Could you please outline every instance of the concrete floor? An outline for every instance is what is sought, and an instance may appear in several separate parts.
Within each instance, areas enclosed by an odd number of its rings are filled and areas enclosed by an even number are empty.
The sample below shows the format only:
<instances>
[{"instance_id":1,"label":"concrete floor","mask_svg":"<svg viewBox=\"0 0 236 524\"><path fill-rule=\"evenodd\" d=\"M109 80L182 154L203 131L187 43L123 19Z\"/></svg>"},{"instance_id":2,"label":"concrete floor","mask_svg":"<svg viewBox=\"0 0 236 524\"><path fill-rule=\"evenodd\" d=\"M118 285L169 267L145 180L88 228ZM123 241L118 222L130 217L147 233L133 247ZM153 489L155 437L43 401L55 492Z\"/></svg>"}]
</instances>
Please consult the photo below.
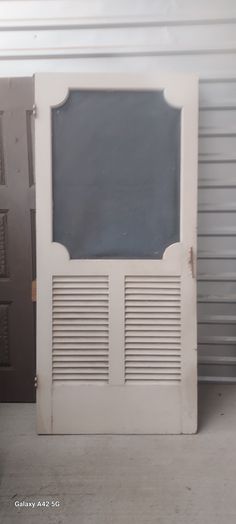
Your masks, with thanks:
<instances>
[{"instance_id":1,"label":"concrete floor","mask_svg":"<svg viewBox=\"0 0 236 524\"><path fill-rule=\"evenodd\" d=\"M0 409L1 432L0 443L0 455L1 495L0 524L51 524L223 524L236 524L236 386L200 386L199 413L199 433L195 436L36 436L35 431L35 406L28 404L3 404ZM15 501L36 502L59 501L60 507L15 508Z\"/></svg>"}]
</instances>

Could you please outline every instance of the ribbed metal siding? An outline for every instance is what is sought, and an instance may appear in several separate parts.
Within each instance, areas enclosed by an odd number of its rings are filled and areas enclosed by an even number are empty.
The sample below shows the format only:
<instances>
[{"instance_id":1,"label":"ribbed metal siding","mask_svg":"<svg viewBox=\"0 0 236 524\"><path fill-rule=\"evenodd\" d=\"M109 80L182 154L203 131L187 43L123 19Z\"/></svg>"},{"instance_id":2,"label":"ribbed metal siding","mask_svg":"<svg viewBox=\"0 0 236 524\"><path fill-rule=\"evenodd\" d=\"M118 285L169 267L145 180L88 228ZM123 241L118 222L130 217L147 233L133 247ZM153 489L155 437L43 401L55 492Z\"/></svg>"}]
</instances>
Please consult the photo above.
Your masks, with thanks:
<instances>
[{"instance_id":1,"label":"ribbed metal siding","mask_svg":"<svg viewBox=\"0 0 236 524\"><path fill-rule=\"evenodd\" d=\"M236 380L236 171L236 5L234 0L218 1L204 0L184 0L173 2L169 0L141 0L137 2L130 0L105 0L56 2L49 0L28 2L19 1L0 1L0 44L1 76L32 75L36 71L57 71L144 72L149 71L194 72L200 76L199 170L198 284L199 300L199 347L200 377L209 380Z\"/></svg>"},{"instance_id":2,"label":"ribbed metal siding","mask_svg":"<svg viewBox=\"0 0 236 524\"><path fill-rule=\"evenodd\" d=\"M212 380L216 377L231 379L236 375L236 271L235 267L236 257L236 176L235 170L236 156L236 81L232 78L218 79L201 81L200 86L199 162L199 200L198 239L198 303L199 318L198 338L199 344L199 370L205 380Z\"/></svg>"}]
</instances>

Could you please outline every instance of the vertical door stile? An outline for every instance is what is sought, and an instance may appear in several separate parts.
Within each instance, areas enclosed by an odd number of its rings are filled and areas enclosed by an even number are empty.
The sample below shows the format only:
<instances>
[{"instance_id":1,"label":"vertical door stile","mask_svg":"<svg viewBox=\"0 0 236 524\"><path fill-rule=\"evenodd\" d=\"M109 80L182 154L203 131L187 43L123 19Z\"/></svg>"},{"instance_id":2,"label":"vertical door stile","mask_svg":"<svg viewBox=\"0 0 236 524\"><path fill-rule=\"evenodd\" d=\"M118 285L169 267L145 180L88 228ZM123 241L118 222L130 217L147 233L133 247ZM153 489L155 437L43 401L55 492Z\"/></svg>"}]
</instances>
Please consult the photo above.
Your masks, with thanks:
<instances>
[{"instance_id":1,"label":"vertical door stile","mask_svg":"<svg viewBox=\"0 0 236 524\"><path fill-rule=\"evenodd\" d=\"M182 111L182 131L181 146L182 162L181 183L182 187L181 210L183 254L182 266L181 301L182 323L182 380L181 384L182 394L182 433L197 432L197 334L196 273L194 270L196 254L197 228L197 178L198 156L198 144L196 134L198 127L198 87L196 81L189 84L189 91L184 92L185 98L185 107ZM194 98L195 104L191 103Z\"/></svg>"},{"instance_id":2,"label":"vertical door stile","mask_svg":"<svg viewBox=\"0 0 236 524\"><path fill-rule=\"evenodd\" d=\"M124 335L125 331L124 326L124 302L125 304L124 295L124 275L118 271L114 270L110 272L109 281L109 385L124 385L124 348L125 344Z\"/></svg>"}]
</instances>

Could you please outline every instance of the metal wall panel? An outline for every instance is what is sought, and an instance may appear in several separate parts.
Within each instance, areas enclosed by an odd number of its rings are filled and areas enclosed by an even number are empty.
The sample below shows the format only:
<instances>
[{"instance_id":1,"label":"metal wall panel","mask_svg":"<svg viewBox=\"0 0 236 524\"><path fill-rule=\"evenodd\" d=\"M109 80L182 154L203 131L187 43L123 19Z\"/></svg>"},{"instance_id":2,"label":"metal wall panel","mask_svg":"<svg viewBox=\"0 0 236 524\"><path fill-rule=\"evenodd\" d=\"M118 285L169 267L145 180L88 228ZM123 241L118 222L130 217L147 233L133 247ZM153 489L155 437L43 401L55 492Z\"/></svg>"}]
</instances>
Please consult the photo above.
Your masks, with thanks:
<instances>
[{"instance_id":1,"label":"metal wall panel","mask_svg":"<svg viewBox=\"0 0 236 524\"><path fill-rule=\"evenodd\" d=\"M29 1L0 1L0 55L2 76L30 75L37 71L126 72L166 71L177 72L194 72L200 76L199 149L198 287L199 295L199 365L200 377L204 380L236 381L236 178L235 170L236 160L236 5L234 0L220 1L196 0L141 0L137 2L130 0L52 1L45 0Z\"/></svg>"}]
</instances>

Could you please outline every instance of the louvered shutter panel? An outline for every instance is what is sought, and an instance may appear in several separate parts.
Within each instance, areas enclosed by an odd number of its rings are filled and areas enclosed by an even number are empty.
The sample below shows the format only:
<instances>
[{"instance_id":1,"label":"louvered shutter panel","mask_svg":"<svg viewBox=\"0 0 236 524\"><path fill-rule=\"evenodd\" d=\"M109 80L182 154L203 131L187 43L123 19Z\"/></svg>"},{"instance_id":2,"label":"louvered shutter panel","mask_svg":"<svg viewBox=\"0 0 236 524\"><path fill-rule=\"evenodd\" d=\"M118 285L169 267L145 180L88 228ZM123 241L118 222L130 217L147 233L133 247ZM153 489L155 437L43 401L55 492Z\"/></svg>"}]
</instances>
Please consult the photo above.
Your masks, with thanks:
<instances>
[{"instance_id":1,"label":"louvered shutter panel","mask_svg":"<svg viewBox=\"0 0 236 524\"><path fill-rule=\"evenodd\" d=\"M53 303L52 307L53 329L52 355L53 367L53 381L76 381L82 383L107 383L108 379L109 315L108 277L94 276L53 276Z\"/></svg>"},{"instance_id":2,"label":"louvered shutter panel","mask_svg":"<svg viewBox=\"0 0 236 524\"><path fill-rule=\"evenodd\" d=\"M144 78L137 76L75 75L36 75L36 98L37 110L36 131L37 224L38 294L37 343L38 392L38 433L191 433L196 431L197 423L196 296L196 215L197 129L197 80L192 77L152 76Z\"/></svg>"},{"instance_id":3,"label":"louvered shutter panel","mask_svg":"<svg viewBox=\"0 0 236 524\"><path fill-rule=\"evenodd\" d=\"M181 381L181 290L180 276L129 276L125 278L125 383L175 383Z\"/></svg>"}]
</instances>

